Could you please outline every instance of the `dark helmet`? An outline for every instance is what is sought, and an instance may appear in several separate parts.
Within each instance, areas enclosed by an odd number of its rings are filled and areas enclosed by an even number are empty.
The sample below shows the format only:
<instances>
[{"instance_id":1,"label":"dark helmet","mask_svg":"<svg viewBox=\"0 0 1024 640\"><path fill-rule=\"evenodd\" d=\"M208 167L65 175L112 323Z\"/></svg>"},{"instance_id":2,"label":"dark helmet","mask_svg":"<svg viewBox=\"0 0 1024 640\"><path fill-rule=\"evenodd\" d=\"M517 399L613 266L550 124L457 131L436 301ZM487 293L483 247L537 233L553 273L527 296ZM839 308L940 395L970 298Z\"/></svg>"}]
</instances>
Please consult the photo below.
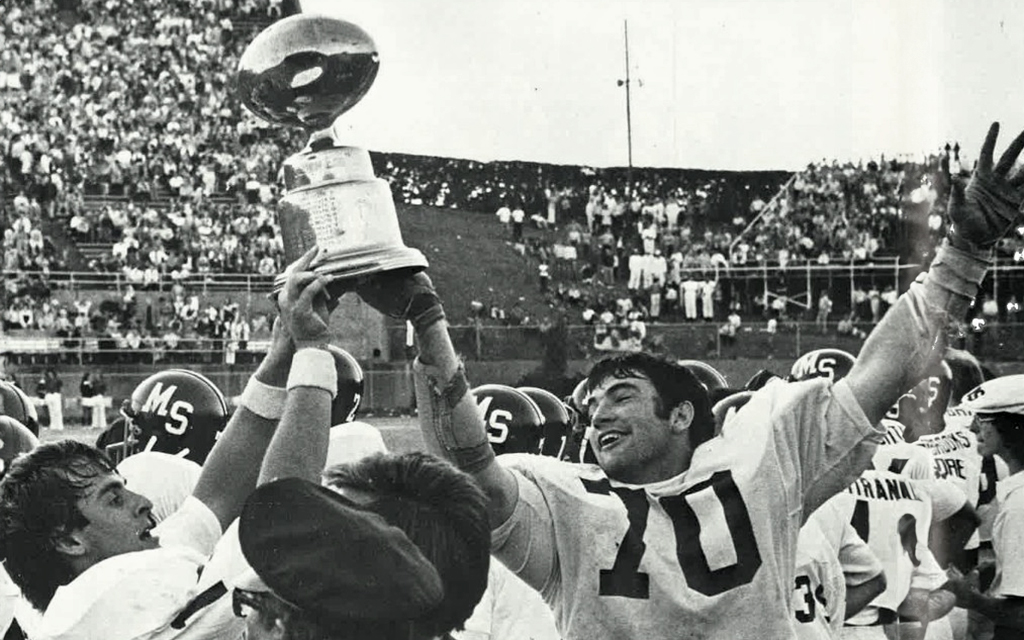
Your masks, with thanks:
<instances>
[{"instance_id":1,"label":"dark helmet","mask_svg":"<svg viewBox=\"0 0 1024 640\"><path fill-rule=\"evenodd\" d=\"M6 416L12 418L20 423L35 435L39 434L39 425L37 411L28 396L19 388L9 381L0 381L0 416Z\"/></svg>"},{"instance_id":2,"label":"dark helmet","mask_svg":"<svg viewBox=\"0 0 1024 640\"><path fill-rule=\"evenodd\" d=\"M566 405L556 396L550 392L536 387L519 387L518 390L532 399L541 411L544 419L542 439L540 450L541 455L560 458L566 446L566 440L570 437L573 426L573 419Z\"/></svg>"},{"instance_id":3,"label":"dark helmet","mask_svg":"<svg viewBox=\"0 0 1024 640\"><path fill-rule=\"evenodd\" d=\"M851 354L840 349L826 348L811 351L800 357L793 365L790 373L789 380L794 382L807 380L815 378L828 378L833 382L837 382L847 375L854 365L855 357Z\"/></svg>"},{"instance_id":4,"label":"dark helmet","mask_svg":"<svg viewBox=\"0 0 1024 640\"><path fill-rule=\"evenodd\" d=\"M508 453L526 453L539 454L541 441L543 434L544 416L537 404L526 394L506 385L494 384L487 384L476 387L472 390L482 411L488 435L489 442L497 455Z\"/></svg>"},{"instance_id":5,"label":"dark helmet","mask_svg":"<svg viewBox=\"0 0 1024 640\"><path fill-rule=\"evenodd\" d=\"M122 411L125 417L125 437L122 442L106 447L117 462L139 451L157 451L181 456L202 465L228 420L228 409L223 394L209 379L199 373L182 369L171 369L150 376L137 386L129 400L125 401Z\"/></svg>"},{"instance_id":6,"label":"dark helmet","mask_svg":"<svg viewBox=\"0 0 1024 640\"><path fill-rule=\"evenodd\" d=\"M29 452L39 445L38 438L21 422L9 416L0 416L0 477L4 476L11 463L19 456Z\"/></svg>"},{"instance_id":7,"label":"dark helmet","mask_svg":"<svg viewBox=\"0 0 1024 640\"><path fill-rule=\"evenodd\" d=\"M328 351L334 356L337 373L338 394L332 404L331 417L331 426L351 422L360 405L364 390L364 374L360 365L350 353L339 347L332 345L328 345Z\"/></svg>"},{"instance_id":8,"label":"dark helmet","mask_svg":"<svg viewBox=\"0 0 1024 640\"><path fill-rule=\"evenodd\" d=\"M702 382L709 393L718 389L728 388L728 383L724 375L711 366L703 362L696 360L678 360L677 364L685 367L690 370L699 381Z\"/></svg>"},{"instance_id":9,"label":"dark helmet","mask_svg":"<svg viewBox=\"0 0 1024 640\"><path fill-rule=\"evenodd\" d=\"M756 391L744 390L740 390L729 395L718 401L711 409L715 419L715 431L716 435L721 432L725 422L735 411L737 411L747 404L754 395Z\"/></svg>"},{"instance_id":10,"label":"dark helmet","mask_svg":"<svg viewBox=\"0 0 1024 640\"><path fill-rule=\"evenodd\" d=\"M743 390L756 391L761 389L771 381L777 379L783 379L782 377L767 369L761 369L750 378L744 385Z\"/></svg>"},{"instance_id":11,"label":"dark helmet","mask_svg":"<svg viewBox=\"0 0 1024 640\"><path fill-rule=\"evenodd\" d=\"M909 391L901 396L897 402L886 414L886 418L900 422L907 430L906 439L912 442L921 436L939 432L944 428L945 422L944 415L953 392L953 371L946 362L941 361L930 369L930 373Z\"/></svg>"}]
</instances>

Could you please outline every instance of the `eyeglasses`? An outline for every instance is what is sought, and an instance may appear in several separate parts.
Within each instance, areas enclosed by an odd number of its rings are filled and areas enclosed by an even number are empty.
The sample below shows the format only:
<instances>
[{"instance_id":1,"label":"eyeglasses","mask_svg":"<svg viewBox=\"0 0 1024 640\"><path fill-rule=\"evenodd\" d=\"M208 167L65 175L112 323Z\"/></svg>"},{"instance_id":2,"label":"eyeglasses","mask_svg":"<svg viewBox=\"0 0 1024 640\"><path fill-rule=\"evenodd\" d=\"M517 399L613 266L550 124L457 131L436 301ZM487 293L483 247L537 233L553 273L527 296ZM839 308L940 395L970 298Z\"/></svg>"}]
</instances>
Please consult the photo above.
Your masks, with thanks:
<instances>
[{"instance_id":1,"label":"eyeglasses","mask_svg":"<svg viewBox=\"0 0 1024 640\"><path fill-rule=\"evenodd\" d=\"M266 602L267 594L263 592L253 591L235 588L232 594L232 605L234 616L241 618L245 618L255 611L263 611L266 606Z\"/></svg>"}]
</instances>

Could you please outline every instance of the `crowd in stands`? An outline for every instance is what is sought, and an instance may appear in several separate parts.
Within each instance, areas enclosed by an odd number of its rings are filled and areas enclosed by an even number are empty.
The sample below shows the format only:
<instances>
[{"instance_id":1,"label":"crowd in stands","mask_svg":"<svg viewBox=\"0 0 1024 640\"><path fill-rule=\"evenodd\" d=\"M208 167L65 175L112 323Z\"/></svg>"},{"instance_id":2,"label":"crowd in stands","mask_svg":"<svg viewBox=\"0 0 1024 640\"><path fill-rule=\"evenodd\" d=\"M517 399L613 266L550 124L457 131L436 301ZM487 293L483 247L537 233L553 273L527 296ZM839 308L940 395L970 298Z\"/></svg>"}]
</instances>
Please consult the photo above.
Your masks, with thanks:
<instances>
[{"instance_id":1,"label":"crowd in stands","mask_svg":"<svg viewBox=\"0 0 1024 640\"><path fill-rule=\"evenodd\" d=\"M16 0L0 6L0 91L9 98L0 103L0 185L3 189L4 269L24 275L7 279L4 325L63 331L78 317L50 299L47 273L64 269L68 262L42 233L43 221L61 221L71 242L110 245L110 251L87 266L94 271L120 273L131 291L166 290L170 306L187 307L182 284L190 275L228 273L273 276L285 267L275 210L283 158L303 147L305 133L266 125L246 111L232 91L232 73L253 31L281 14L281 0L83 0L71 4L47 0ZM722 320L733 312L786 315L785 303L741 298L722 285L732 267L866 261L896 252L907 241L906 212L921 209L929 238L918 252L923 258L943 232L942 206L951 176L963 172L958 147L946 149L919 162L884 158L864 163L818 162L799 172L720 172L674 169L608 169L506 161L488 162L373 152L376 173L389 181L397 203L500 213L511 243L542 270L542 292L556 312L569 310L585 323L612 313L614 322L597 323L635 336L628 324L638 321ZM206 313L104 318L115 328L138 325L140 336L160 339L172 315L181 320L180 333L211 337L218 332L194 326ZM481 315L510 325L540 320L520 309L490 305ZM540 239L523 237L524 223L552 232ZM216 312L220 322L233 322L232 313ZM243 21L257 22L246 31L235 28Z\"/></svg>"}]
</instances>

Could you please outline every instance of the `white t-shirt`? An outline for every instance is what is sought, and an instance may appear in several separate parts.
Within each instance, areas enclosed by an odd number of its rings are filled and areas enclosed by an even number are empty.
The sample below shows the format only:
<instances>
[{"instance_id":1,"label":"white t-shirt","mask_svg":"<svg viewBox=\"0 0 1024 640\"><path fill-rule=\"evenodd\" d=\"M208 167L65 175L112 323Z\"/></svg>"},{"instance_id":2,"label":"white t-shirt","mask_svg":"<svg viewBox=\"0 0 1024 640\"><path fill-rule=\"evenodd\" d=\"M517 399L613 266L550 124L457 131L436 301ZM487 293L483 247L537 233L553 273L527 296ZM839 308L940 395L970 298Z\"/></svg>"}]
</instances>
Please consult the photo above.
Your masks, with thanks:
<instances>
[{"instance_id":1,"label":"white t-shirt","mask_svg":"<svg viewBox=\"0 0 1024 640\"><path fill-rule=\"evenodd\" d=\"M200 637L191 626L183 630L171 628L170 623L199 591L200 573L222 533L218 519L204 503L190 496L178 511L158 525L154 532L161 542L161 548L118 555L97 563L68 584L58 589L43 616L39 631L39 640L105 640L158 639ZM201 637L214 637L207 633Z\"/></svg>"},{"instance_id":2,"label":"white t-shirt","mask_svg":"<svg viewBox=\"0 0 1024 640\"><path fill-rule=\"evenodd\" d=\"M1020 555L1024 545L1024 473L1016 473L998 482L997 489L999 507L993 524L992 533L993 548L996 559L996 576L990 591L992 595L1024 597L1024 564L1020 560Z\"/></svg>"},{"instance_id":3,"label":"white t-shirt","mask_svg":"<svg viewBox=\"0 0 1024 640\"><path fill-rule=\"evenodd\" d=\"M526 584L499 562L492 560L488 577L488 586L470 618L466 621L464 630L451 632L451 636L456 640L560 640L555 624L553 613L537 592Z\"/></svg>"},{"instance_id":4,"label":"white t-shirt","mask_svg":"<svg viewBox=\"0 0 1024 640\"><path fill-rule=\"evenodd\" d=\"M512 470L520 490L512 516L492 532L492 553L540 593L553 609L559 631L566 640L634 638L677 640L682 629L700 630L703 639L745 638L755 627L764 638L789 638L795 633L792 605L797 538L805 514L850 484L868 464L880 433L869 424L847 384L821 379L795 383L772 382L756 393L723 429L722 434L696 449L688 471L664 481L637 486L610 480L597 465L563 463L553 459L529 455L503 456L500 463Z\"/></svg>"}]
</instances>

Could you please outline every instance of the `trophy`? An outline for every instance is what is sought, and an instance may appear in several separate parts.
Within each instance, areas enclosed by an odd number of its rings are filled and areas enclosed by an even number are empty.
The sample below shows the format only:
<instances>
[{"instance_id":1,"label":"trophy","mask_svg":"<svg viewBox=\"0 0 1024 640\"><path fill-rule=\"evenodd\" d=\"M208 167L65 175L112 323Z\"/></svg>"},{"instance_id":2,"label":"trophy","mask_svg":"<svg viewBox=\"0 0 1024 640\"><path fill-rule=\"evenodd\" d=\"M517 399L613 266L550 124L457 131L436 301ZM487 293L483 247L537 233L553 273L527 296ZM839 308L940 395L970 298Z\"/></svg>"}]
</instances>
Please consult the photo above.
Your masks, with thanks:
<instances>
[{"instance_id":1,"label":"trophy","mask_svg":"<svg viewBox=\"0 0 1024 640\"><path fill-rule=\"evenodd\" d=\"M280 20L262 31L247 47L240 59L236 85L244 104L259 117L271 123L304 128L310 135L307 146L284 162L285 190L278 209L285 259L291 265L314 246L320 249L310 268L332 281L331 290L351 288L351 280L385 271L401 269L422 270L428 263L421 252L404 246L388 182L375 177L368 152L364 149L339 145L332 130L335 119L359 102L369 89L377 74L380 59L374 42L366 32L354 24L326 16L300 13ZM281 290L289 269L275 278L274 291Z\"/></svg>"}]
</instances>

